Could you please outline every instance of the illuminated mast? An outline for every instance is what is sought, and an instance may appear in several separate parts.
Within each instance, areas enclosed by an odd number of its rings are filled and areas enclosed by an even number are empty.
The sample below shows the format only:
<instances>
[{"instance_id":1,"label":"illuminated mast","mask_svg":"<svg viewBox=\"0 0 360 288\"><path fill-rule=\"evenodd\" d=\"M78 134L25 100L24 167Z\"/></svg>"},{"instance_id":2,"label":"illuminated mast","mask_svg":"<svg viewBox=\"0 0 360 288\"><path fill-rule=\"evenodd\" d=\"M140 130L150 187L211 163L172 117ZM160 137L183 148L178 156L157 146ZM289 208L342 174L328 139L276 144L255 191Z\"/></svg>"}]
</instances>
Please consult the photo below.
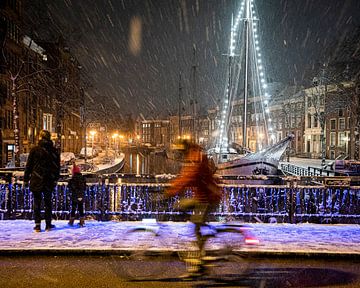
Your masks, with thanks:
<instances>
[{"instance_id":1,"label":"illuminated mast","mask_svg":"<svg viewBox=\"0 0 360 288\"><path fill-rule=\"evenodd\" d=\"M258 18L256 16L254 6L254 0L243 0L238 14L234 22L232 18L229 53L228 56L229 72L224 102L221 114L220 127L220 134L218 146L220 147L220 154L223 148L227 150L229 143L229 127L231 106L231 102L235 95L235 86L239 85L239 78L235 75L243 75L244 79L244 98L243 121L243 139L242 144L244 148L247 148L247 112L247 105L249 93L249 80L253 81L253 89L257 88L253 95L258 94L261 100L261 104L263 113L264 125L266 135L270 134L272 140L274 138L268 104L270 95L266 92L267 86L265 79L264 69L262 62L257 31ZM244 45L244 68L237 68L238 65L234 65L235 49L241 50L238 44ZM234 73L236 69L243 69L243 71L236 71L239 73ZM251 78L250 75L256 75ZM243 25L240 30L240 25ZM243 36L243 41L240 40Z\"/></svg>"}]
</instances>

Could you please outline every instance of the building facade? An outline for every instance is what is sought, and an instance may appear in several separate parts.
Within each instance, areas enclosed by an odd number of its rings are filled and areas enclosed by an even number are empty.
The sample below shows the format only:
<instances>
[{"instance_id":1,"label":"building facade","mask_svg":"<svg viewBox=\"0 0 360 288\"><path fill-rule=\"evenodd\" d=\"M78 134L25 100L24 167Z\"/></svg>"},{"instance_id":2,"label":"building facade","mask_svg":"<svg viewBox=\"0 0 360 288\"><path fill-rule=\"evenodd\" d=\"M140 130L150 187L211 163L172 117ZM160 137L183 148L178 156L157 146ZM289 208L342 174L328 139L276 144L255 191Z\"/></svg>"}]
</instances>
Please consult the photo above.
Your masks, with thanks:
<instances>
[{"instance_id":1,"label":"building facade","mask_svg":"<svg viewBox=\"0 0 360 288\"><path fill-rule=\"evenodd\" d=\"M33 39L23 33L23 5L23 0L6 0L0 2L0 38L1 42L0 87L0 168L9 165L20 166L21 155L28 153L38 140L38 134L41 129L46 129L52 132L52 138L57 144L61 151L79 153L84 136L82 133L80 117L80 108L82 104L79 64L61 40L56 43L46 43Z\"/></svg>"}]
</instances>

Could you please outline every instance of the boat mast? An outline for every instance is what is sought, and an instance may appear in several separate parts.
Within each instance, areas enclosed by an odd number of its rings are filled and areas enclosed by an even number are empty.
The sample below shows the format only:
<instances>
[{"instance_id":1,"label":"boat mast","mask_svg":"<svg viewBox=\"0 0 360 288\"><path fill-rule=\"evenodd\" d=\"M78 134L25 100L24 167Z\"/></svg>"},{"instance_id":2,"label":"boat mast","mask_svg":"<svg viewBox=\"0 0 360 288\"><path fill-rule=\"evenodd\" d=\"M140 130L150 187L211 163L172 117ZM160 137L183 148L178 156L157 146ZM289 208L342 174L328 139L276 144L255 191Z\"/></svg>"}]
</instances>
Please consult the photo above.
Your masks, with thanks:
<instances>
[{"instance_id":1,"label":"boat mast","mask_svg":"<svg viewBox=\"0 0 360 288\"><path fill-rule=\"evenodd\" d=\"M179 72L179 77L178 100L179 101L178 106L178 119L179 135L179 139L183 138L182 137L181 116L181 110L182 94L181 77L181 72Z\"/></svg>"},{"instance_id":2,"label":"boat mast","mask_svg":"<svg viewBox=\"0 0 360 288\"><path fill-rule=\"evenodd\" d=\"M194 44L193 49L193 56L192 75L192 99L191 99L193 107L192 112L193 116L192 127L193 139L196 144L198 141L198 132L196 123L197 121L197 102L198 104L197 98L196 71L197 67L196 62L196 48Z\"/></svg>"},{"instance_id":3,"label":"boat mast","mask_svg":"<svg viewBox=\"0 0 360 288\"><path fill-rule=\"evenodd\" d=\"M228 81L225 94L226 96L223 106L223 110L221 116L221 121L220 126L221 128L219 142L219 156L217 160L217 162L221 162L222 156L221 158L223 145L224 147L225 145L227 150L228 146L228 143L230 131L229 130L229 125L230 117L226 118L227 115L229 115L229 108L228 108L231 101L232 69L232 61L234 54L234 35L235 31L233 29L233 18L232 16L231 27L231 32L229 54L225 54L228 56ZM226 136L224 135L226 132Z\"/></svg>"},{"instance_id":4,"label":"boat mast","mask_svg":"<svg viewBox=\"0 0 360 288\"><path fill-rule=\"evenodd\" d=\"M231 119L230 114L231 105L232 81L232 68L233 56L235 55L230 54L228 60L229 70L228 74L229 74L227 91L228 91L227 95L228 111L227 113L229 116L227 120L226 126L227 136L227 143L226 141L227 145L229 142L231 130L230 132L230 123Z\"/></svg>"},{"instance_id":5,"label":"boat mast","mask_svg":"<svg viewBox=\"0 0 360 288\"><path fill-rule=\"evenodd\" d=\"M249 55L249 36L250 28L249 30L250 14L250 0L246 0L245 2L246 2L245 6L246 12L244 21L245 29L245 69L244 74L245 72L244 83L244 95L243 116L243 141L242 145L245 149L247 146L247 113L248 91L248 77Z\"/></svg>"}]
</instances>

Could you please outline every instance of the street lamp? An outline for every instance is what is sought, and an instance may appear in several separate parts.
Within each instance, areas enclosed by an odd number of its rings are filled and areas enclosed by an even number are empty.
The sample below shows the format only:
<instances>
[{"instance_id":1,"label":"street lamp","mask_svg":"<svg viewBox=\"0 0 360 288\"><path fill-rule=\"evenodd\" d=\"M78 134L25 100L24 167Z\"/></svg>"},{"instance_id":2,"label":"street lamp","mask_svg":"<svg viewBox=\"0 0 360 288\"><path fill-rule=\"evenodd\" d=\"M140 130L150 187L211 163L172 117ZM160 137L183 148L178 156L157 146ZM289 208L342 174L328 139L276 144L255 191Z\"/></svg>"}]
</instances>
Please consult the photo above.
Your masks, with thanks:
<instances>
[{"instance_id":1,"label":"street lamp","mask_svg":"<svg viewBox=\"0 0 360 288\"><path fill-rule=\"evenodd\" d=\"M350 145L349 146L350 137L346 136L343 137L343 138L345 149L345 154L346 156L347 154L350 159L349 155L350 155L349 151Z\"/></svg>"},{"instance_id":2,"label":"street lamp","mask_svg":"<svg viewBox=\"0 0 360 288\"><path fill-rule=\"evenodd\" d=\"M120 136L116 133L115 132L112 136L113 142L114 143L115 157L117 156L118 152L118 143L117 138Z\"/></svg>"},{"instance_id":3,"label":"street lamp","mask_svg":"<svg viewBox=\"0 0 360 288\"><path fill-rule=\"evenodd\" d=\"M96 132L95 130L92 130L88 133L90 133L92 141L92 153L91 151L92 155L92 160L94 156L94 139Z\"/></svg>"},{"instance_id":4,"label":"street lamp","mask_svg":"<svg viewBox=\"0 0 360 288\"><path fill-rule=\"evenodd\" d=\"M120 140L119 141L120 151L121 149L121 144L124 138L124 136L122 135L120 135L118 136Z\"/></svg>"}]
</instances>

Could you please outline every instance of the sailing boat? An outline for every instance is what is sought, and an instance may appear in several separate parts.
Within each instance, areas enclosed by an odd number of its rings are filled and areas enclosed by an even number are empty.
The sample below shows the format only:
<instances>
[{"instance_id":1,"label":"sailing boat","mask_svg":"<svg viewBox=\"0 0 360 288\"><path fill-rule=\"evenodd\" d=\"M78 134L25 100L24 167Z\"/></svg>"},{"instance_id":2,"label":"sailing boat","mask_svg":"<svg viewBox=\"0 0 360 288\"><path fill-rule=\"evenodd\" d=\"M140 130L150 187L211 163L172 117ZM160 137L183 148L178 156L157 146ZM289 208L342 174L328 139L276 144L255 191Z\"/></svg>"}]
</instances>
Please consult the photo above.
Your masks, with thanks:
<instances>
[{"instance_id":1,"label":"sailing boat","mask_svg":"<svg viewBox=\"0 0 360 288\"><path fill-rule=\"evenodd\" d=\"M217 174L224 176L232 175L234 176L265 175L276 175L278 171L278 167L280 159L294 135L289 136L274 145L275 135L271 126L270 110L268 106L270 95L267 91L268 86L265 81L264 70L262 63L257 31L258 19L255 14L254 0L243 0L237 18L232 23L230 42L230 47L228 57L228 79L226 87L222 113L221 112L220 131L216 146L208 151L208 155L213 159L217 168ZM239 114L235 117L241 118L242 124L242 146L229 145L230 139L234 139L234 135L231 135L230 126L233 121L231 119L233 112L235 96L238 94L238 90L243 90L243 98L241 102L242 108L242 118ZM253 135L260 136L255 141L248 139L249 131L253 131ZM247 115L250 109L252 109L252 123L249 123ZM241 48L236 50L240 53L235 55L235 50L238 42L244 44ZM252 153L248 148L250 143L252 143L256 151Z\"/></svg>"}]
</instances>

